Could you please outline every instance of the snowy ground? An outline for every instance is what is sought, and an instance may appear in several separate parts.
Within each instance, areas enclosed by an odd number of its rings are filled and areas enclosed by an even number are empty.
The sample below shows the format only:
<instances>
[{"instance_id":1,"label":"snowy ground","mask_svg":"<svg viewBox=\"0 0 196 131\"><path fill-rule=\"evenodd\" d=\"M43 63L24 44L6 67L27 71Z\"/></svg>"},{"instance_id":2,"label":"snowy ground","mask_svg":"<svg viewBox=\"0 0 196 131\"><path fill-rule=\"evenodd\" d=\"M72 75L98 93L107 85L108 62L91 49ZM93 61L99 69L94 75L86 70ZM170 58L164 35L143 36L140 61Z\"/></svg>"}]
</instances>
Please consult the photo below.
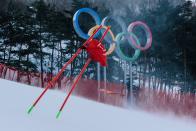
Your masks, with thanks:
<instances>
[{"instance_id":1,"label":"snowy ground","mask_svg":"<svg viewBox=\"0 0 196 131\"><path fill-rule=\"evenodd\" d=\"M27 110L34 100L39 94L42 90L41 89L4 80L0 79L0 102L1 106L0 111L0 131L196 131L196 124L188 120L180 120L176 118L169 116L153 115L145 112L133 110L130 111L98 103L80 98L71 96L71 98L65 108L60 118L61 119L56 119L55 116L61 104L64 99L65 94L57 91L51 91L47 92L45 96L33 111L31 115L27 115Z\"/></svg>"}]
</instances>

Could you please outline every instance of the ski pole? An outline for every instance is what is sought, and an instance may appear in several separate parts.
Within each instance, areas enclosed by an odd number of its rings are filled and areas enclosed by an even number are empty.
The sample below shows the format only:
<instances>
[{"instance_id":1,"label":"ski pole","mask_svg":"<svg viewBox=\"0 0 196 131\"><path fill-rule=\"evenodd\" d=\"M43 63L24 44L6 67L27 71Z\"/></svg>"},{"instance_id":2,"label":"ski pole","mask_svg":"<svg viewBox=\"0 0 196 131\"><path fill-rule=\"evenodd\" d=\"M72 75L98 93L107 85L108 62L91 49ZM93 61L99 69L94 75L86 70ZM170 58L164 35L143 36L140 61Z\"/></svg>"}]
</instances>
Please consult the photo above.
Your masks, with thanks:
<instances>
[{"instance_id":1,"label":"ski pole","mask_svg":"<svg viewBox=\"0 0 196 131\"><path fill-rule=\"evenodd\" d=\"M88 58L88 59L81 71L74 82L71 88L71 89L68 94L65 98L65 99L58 113L57 112L56 118L60 118L59 117L63 109L69 98L77 84L81 78L87 67L90 63L91 62L91 58Z\"/></svg>"},{"instance_id":2,"label":"ski pole","mask_svg":"<svg viewBox=\"0 0 196 131\"><path fill-rule=\"evenodd\" d=\"M107 28L103 35L99 41L101 43L107 34L110 29L110 27L107 27Z\"/></svg>"},{"instance_id":3,"label":"ski pole","mask_svg":"<svg viewBox=\"0 0 196 131\"><path fill-rule=\"evenodd\" d=\"M59 117L63 109L69 98L73 91L80 79L81 79L82 75L86 69L89 64L91 60L90 58L89 58L83 68L80 73L76 79L76 80L72 86L70 91L64 101L59 111L56 116L56 118L60 118ZM108 27L99 41L100 42L102 42L104 38L108 32L110 28L111 27Z\"/></svg>"}]
</instances>

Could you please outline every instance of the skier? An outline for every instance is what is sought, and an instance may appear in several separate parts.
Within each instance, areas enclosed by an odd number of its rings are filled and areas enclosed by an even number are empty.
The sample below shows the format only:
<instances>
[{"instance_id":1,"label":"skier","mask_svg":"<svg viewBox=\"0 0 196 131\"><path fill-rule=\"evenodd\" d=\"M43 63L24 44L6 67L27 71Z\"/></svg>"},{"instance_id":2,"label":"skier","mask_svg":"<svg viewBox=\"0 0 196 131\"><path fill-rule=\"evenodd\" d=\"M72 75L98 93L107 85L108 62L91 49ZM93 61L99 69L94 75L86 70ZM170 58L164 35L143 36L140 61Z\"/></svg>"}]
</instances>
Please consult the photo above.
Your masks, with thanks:
<instances>
[{"instance_id":1,"label":"skier","mask_svg":"<svg viewBox=\"0 0 196 131\"><path fill-rule=\"evenodd\" d=\"M90 58L95 61L100 63L101 66L107 66L107 61L106 50L102 43L95 39L91 39L93 40L90 40L88 44L85 46L80 47L83 49L87 49L86 50Z\"/></svg>"}]
</instances>

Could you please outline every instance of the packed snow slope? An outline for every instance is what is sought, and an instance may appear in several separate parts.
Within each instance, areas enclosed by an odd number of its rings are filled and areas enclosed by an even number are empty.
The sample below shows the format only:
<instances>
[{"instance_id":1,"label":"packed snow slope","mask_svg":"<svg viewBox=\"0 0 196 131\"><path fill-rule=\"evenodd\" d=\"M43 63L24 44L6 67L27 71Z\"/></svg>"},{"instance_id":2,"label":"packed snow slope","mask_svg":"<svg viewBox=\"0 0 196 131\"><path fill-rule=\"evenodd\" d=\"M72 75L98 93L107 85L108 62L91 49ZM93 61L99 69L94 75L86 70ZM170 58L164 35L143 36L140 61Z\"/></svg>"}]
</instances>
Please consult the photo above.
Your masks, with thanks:
<instances>
[{"instance_id":1,"label":"packed snow slope","mask_svg":"<svg viewBox=\"0 0 196 131\"><path fill-rule=\"evenodd\" d=\"M0 79L0 102L1 106L0 111L0 131L196 131L196 125L190 121L185 120L181 120L170 116L152 115L145 112L133 110L126 110L102 104L98 103L88 100L72 96L61 115L60 119L56 119L55 116L63 100L64 100L65 94L61 92L52 90L48 91L44 97L30 115L27 114L27 110L32 103L35 99L42 91L42 89Z\"/></svg>"}]
</instances>

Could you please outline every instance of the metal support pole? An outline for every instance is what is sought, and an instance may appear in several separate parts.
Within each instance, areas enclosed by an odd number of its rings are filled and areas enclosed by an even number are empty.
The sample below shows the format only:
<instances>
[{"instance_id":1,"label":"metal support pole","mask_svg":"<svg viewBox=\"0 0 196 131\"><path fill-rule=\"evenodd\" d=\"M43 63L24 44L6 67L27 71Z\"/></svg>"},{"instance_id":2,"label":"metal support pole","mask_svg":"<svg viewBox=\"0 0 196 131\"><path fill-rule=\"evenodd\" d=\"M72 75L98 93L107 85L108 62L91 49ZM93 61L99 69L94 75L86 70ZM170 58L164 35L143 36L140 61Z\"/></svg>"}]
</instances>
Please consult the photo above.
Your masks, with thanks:
<instances>
[{"instance_id":1,"label":"metal support pole","mask_svg":"<svg viewBox=\"0 0 196 131\"><path fill-rule=\"evenodd\" d=\"M100 84L101 80L100 73L100 63L97 63L97 75L98 89L98 101L101 101L101 99L100 96L101 98L100 89L101 89Z\"/></svg>"},{"instance_id":2,"label":"metal support pole","mask_svg":"<svg viewBox=\"0 0 196 131\"><path fill-rule=\"evenodd\" d=\"M129 67L130 81L130 97L131 101L130 99L131 104L133 104L133 73L132 62L129 63Z\"/></svg>"},{"instance_id":3,"label":"metal support pole","mask_svg":"<svg viewBox=\"0 0 196 131\"><path fill-rule=\"evenodd\" d=\"M100 75L100 63L97 63L97 77L98 85L98 89L100 89L100 78L101 80Z\"/></svg>"},{"instance_id":4,"label":"metal support pole","mask_svg":"<svg viewBox=\"0 0 196 131\"><path fill-rule=\"evenodd\" d=\"M104 86L105 92L107 89L107 70L105 66L104 68Z\"/></svg>"},{"instance_id":5,"label":"metal support pole","mask_svg":"<svg viewBox=\"0 0 196 131\"><path fill-rule=\"evenodd\" d=\"M125 60L124 63L124 89L126 94L127 90L127 86L126 82L127 76L127 70L126 66L127 62Z\"/></svg>"}]
</instances>

